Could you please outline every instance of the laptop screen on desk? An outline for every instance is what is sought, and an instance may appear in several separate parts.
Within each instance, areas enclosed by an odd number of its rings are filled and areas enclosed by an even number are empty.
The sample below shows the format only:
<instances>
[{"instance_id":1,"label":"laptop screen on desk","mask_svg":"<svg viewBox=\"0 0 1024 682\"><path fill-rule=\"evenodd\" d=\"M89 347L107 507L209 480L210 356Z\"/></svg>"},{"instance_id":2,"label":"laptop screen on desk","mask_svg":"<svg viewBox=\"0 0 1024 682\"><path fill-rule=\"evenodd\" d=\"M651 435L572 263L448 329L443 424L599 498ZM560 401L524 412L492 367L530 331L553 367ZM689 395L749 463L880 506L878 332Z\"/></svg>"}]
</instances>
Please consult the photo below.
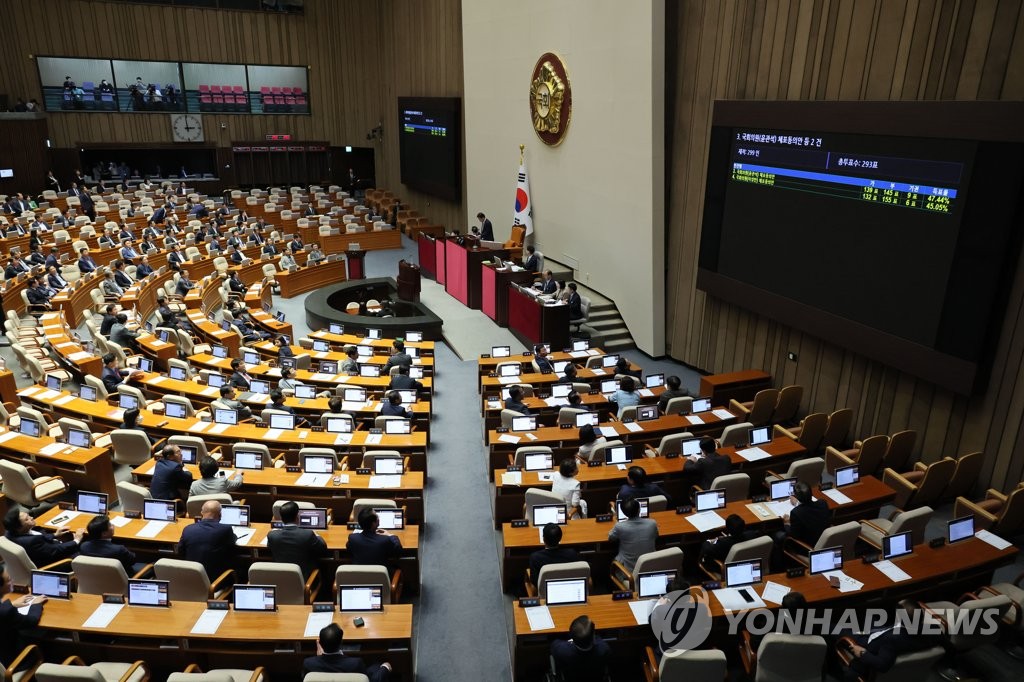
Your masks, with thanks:
<instances>
[{"instance_id":1,"label":"laptop screen on desk","mask_svg":"<svg viewBox=\"0 0 1024 682\"><path fill-rule=\"evenodd\" d=\"M403 473L404 464L403 459L394 457L382 457L374 459L374 473L378 475L399 475Z\"/></svg>"},{"instance_id":2,"label":"laptop screen on desk","mask_svg":"<svg viewBox=\"0 0 1024 682\"><path fill-rule=\"evenodd\" d=\"M262 452L243 451L235 451L235 467L239 469L252 470L259 470L263 469L264 462Z\"/></svg>"},{"instance_id":3,"label":"laptop screen on desk","mask_svg":"<svg viewBox=\"0 0 1024 682\"><path fill-rule=\"evenodd\" d=\"M911 530L893 535L887 535L882 538L882 553L883 559L888 560L913 553L912 533Z\"/></svg>"},{"instance_id":4,"label":"laptop screen on desk","mask_svg":"<svg viewBox=\"0 0 1024 682\"><path fill-rule=\"evenodd\" d=\"M541 527L549 523L553 523L559 525L565 525L567 522L567 512L566 505L562 504L557 504L553 505L536 505L532 507L532 521L534 526Z\"/></svg>"},{"instance_id":5,"label":"laptop screen on desk","mask_svg":"<svg viewBox=\"0 0 1024 682\"><path fill-rule=\"evenodd\" d=\"M250 523L250 509L248 505L242 505L224 504L221 508L222 512L220 522L222 524L237 527L249 527Z\"/></svg>"},{"instance_id":6,"label":"laptop screen on desk","mask_svg":"<svg viewBox=\"0 0 1024 682\"><path fill-rule=\"evenodd\" d=\"M88 431L75 428L69 428L67 436L67 443L72 446L80 448L87 448L92 446L91 437Z\"/></svg>"},{"instance_id":7,"label":"laptop screen on desk","mask_svg":"<svg viewBox=\"0 0 1024 682\"><path fill-rule=\"evenodd\" d=\"M810 574L813 575L835 570L840 570L843 565L842 547L833 547L820 550L811 551L809 555L810 565Z\"/></svg>"},{"instance_id":8,"label":"laptop screen on desk","mask_svg":"<svg viewBox=\"0 0 1024 682\"><path fill-rule=\"evenodd\" d=\"M625 464L632 462L632 457L629 445L621 445L619 446L613 446L605 448L605 461L606 465Z\"/></svg>"},{"instance_id":9,"label":"laptop screen on desk","mask_svg":"<svg viewBox=\"0 0 1024 682\"><path fill-rule=\"evenodd\" d=\"M503 365L499 368L499 375L502 377L510 377L519 376L521 373L521 366L518 364L509 364Z\"/></svg>"},{"instance_id":10,"label":"laptop screen on desk","mask_svg":"<svg viewBox=\"0 0 1024 682\"><path fill-rule=\"evenodd\" d=\"M727 587L741 587L760 583L762 579L762 563L760 559L732 562L725 564L725 582Z\"/></svg>"},{"instance_id":11,"label":"laptop screen on desk","mask_svg":"<svg viewBox=\"0 0 1024 682\"><path fill-rule=\"evenodd\" d=\"M271 414L269 417L269 429L291 430L295 428L296 417L291 414Z\"/></svg>"},{"instance_id":12,"label":"laptop screen on desk","mask_svg":"<svg viewBox=\"0 0 1024 682\"><path fill-rule=\"evenodd\" d=\"M365 389L357 388L344 388L343 399L347 402L357 402L361 403L366 402L366 393Z\"/></svg>"},{"instance_id":13,"label":"laptop screen on desk","mask_svg":"<svg viewBox=\"0 0 1024 682\"><path fill-rule=\"evenodd\" d=\"M637 574L638 595L639 599L659 597L667 593L669 584L676 578L676 571L663 571L659 572L648 572Z\"/></svg>"},{"instance_id":14,"label":"laptop screen on desk","mask_svg":"<svg viewBox=\"0 0 1024 682\"><path fill-rule=\"evenodd\" d=\"M379 377L381 372L380 366L376 365L366 364L360 364L360 377Z\"/></svg>"},{"instance_id":15,"label":"laptop screen on desk","mask_svg":"<svg viewBox=\"0 0 1024 682\"><path fill-rule=\"evenodd\" d=\"M367 328L367 338L374 340L378 340L382 338L382 330L379 328Z\"/></svg>"},{"instance_id":16,"label":"laptop screen on desk","mask_svg":"<svg viewBox=\"0 0 1024 682\"><path fill-rule=\"evenodd\" d=\"M352 422L349 418L335 417L328 417L326 426L329 433L352 433Z\"/></svg>"},{"instance_id":17,"label":"laptop screen on desk","mask_svg":"<svg viewBox=\"0 0 1024 682\"><path fill-rule=\"evenodd\" d=\"M219 388L225 384L225 380L223 376L215 373L207 374L207 385L210 387Z\"/></svg>"},{"instance_id":18,"label":"laptop screen on desk","mask_svg":"<svg viewBox=\"0 0 1024 682\"><path fill-rule=\"evenodd\" d=\"M250 351L245 351L243 354L243 362L249 365L260 365L260 359L258 354L254 352Z\"/></svg>"},{"instance_id":19,"label":"laptop screen on desk","mask_svg":"<svg viewBox=\"0 0 1024 682\"><path fill-rule=\"evenodd\" d=\"M543 471L552 469L553 465L553 457L552 453L531 453L524 456L525 464L526 471Z\"/></svg>"},{"instance_id":20,"label":"laptop screen on desk","mask_svg":"<svg viewBox=\"0 0 1024 682\"><path fill-rule=\"evenodd\" d=\"M755 427L748 430L748 442L751 447L757 446L771 442L772 438L771 433L771 427Z\"/></svg>"},{"instance_id":21,"label":"laptop screen on desk","mask_svg":"<svg viewBox=\"0 0 1024 682\"><path fill-rule=\"evenodd\" d=\"M173 366L169 368L169 374L170 378L176 380L183 381L187 379L187 373L185 369L181 367Z\"/></svg>"},{"instance_id":22,"label":"laptop screen on desk","mask_svg":"<svg viewBox=\"0 0 1024 682\"><path fill-rule=\"evenodd\" d=\"M407 405L415 404L417 401L417 393L415 389L398 389L402 404Z\"/></svg>"},{"instance_id":23,"label":"laptop screen on desk","mask_svg":"<svg viewBox=\"0 0 1024 682\"><path fill-rule=\"evenodd\" d=\"M615 367L619 360L619 355L606 355L601 358L601 364L602 368L608 368Z\"/></svg>"},{"instance_id":24,"label":"laptop screen on desk","mask_svg":"<svg viewBox=\"0 0 1024 682\"><path fill-rule=\"evenodd\" d=\"M412 427L411 420L405 419L389 419L384 421L384 433L390 435L407 435L411 433Z\"/></svg>"},{"instance_id":25,"label":"laptop screen on desk","mask_svg":"<svg viewBox=\"0 0 1024 682\"><path fill-rule=\"evenodd\" d=\"M374 511L377 515L379 520L379 528L387 530L400 530L404 528L404 511L400 508L375 508Z\"/></svg>"},{"instance_id":26,"label":"laptop screen on desk","mask_svg":"<svg viewBox=\"0 0 1024 682\"><path fill-rule=\"evenodd\" d=\"M596 427L599 423L599 414L594 412L583 412L575 414L575 426L578 428L588 425Z\"/></svg>"},{"instance_id":27,"label":"laptop screen on desk","mask_svg":"<svg viewBox=\"0 0 1024 682\"><path fill-rule=\"evenodd\" d=\"M143 504L143 519L150 521L158 521L171 522L175 521L176 516L175 503L173 500L164 500L146 499Z\"/></svg>"},{"instance_id":28,"label":"laptop screen on desk","mask_svg":"<svg viewBox=\"0 0 1024 682\"><path fill-rule=\"evenodd\" d=\"M170 605L169 598L169 580L152 580L128 579L128 606L147 606L166 607Z\"/></svg>"},{"instance_id":29,"label":"laptop screen on desk","mask_svg":"<svg viewBox=\"0 0 1024 682\"><path fill-rule=\"evenodd\" d=\"M236 425L238 420L238 413L233 409L215 409L214 414L214 420L216 424Z\"/></svg>"},{"instance_id":30,"label":"laptop screen on desk","mask_svg":"<svg viewBox=\"0 0 1024 682\"><path fill-rule=\"evenodd\" d=\"M424 376L424 368L420 366L413 366L409 368L409 374L410 378L415 379L422 379Z\"/></svg>"},{"instance_id":31,"label":"laptop screen on desk","mask_svg":"<svg viewBox=\"0 0 1024 682\"><path fill-rule=\"evenodd\" d=\"M70 599L70 582L71 574L52 571L32 570L31 575L31 594L36 595L44 595L51 598L64 599Z\"/></svg>"},{"instance_id":32,"label":"laptop screen on desk","mask_svg":"<svg viewBox=\"0 0 1024 682\"><path fill-rule=\"evenodd\" d=\"M383 590L382 586L347 585L343 585L338 588L339 610L345 612L383 611Z\"/></svg>"},{"instance_id":33,"label":"laptop screen on desk","mask_svg":"<svg viewBox=\"0 0 1024 682\"><path fill-rule=\"evenodd\" d=\"M359 345L357 348L357 356L361 358L371 357L374 353L373 346Z\"/></svg>"},{"instance_id":34,"label":"laptop screen on desk","mask_svg":"<svg viewBox=\"0 0 1024 682\"><path fill-rule=\"evenodd\" d=\"M584 351L590 349L590 343L589 339L581 339L577 340L573 340L571 347L572 351Z\"/></svg>"},{"instance_id":35,"label":"laptop screen on desk","mask_svg":"<svg viewBox=\"0 0 1024 682\"><path fill-rule=\"evenodd\" d=\"M566 398L573 390L571 384L554 384L551 388L551 398Z\"/></svg>"},{"instance_id":36,"label":"laptop screen on desk","mask_svg":"<svg viewBox=\"0 0 1024 682\"><path fill-rule=\"evenodd\" d=\"M566 371L566 367L571 363L568 361L553 361L552 364L552 368L554 372L561 375Z\"/></svg>"},{"instance_id":37,"label":"laptop screen on desk","mask_svg":"<svg viewBox=\"0 0 1024 682\"><path fill-rule=\"evenodd\" d=\"M314 508L312 509L300 509L298 513L298 525L303 528L307 528L313 530L326 530L328 525L328 510L325 508Z\"/></svg>"},{"instance_id":38,"label":"laptop screen on desk","mask_svg":"<svg viewBox=\"0 0 1024 682\"><path fill-rule=\"evenodd\" d=\"M19 427L19 432L20 434L32 437L39 437L41 430L39 423L32 419L26 419L22 418L20 422Z\"/></svg>"},{"instance_id":39,"label":"laptop screen on desk","mask_svg":"<svg viewBox=\"0 0 1024 682\"><path fill-rule=\"evenodd\" d=\"M294 396L299 399L312 399L316 397L316 388L313 386L302 384L296 384L294 388Z\"/></svg>"},{"instance_id":40,"label":"laptop screen on desk","mask_svg":"<svg viewBox=\"0 0 1024 682\"><path fill-rule=\"evenodd\" d=\"M859 479L859 469L858 465L852 465L850 466L837 468L835 471L835 483L837 488L858 483Z\"/></svg>"},{"instance_id":41,"label":"laptop screen on desk","mask_svg":"<svg viewBox=\"0 0 1024 682\"><path fill-rule=\"evenodd\" d=\"M119 408L127 410L132 409L136 409L140 406L136 396L122 393L123 394L119 394Z\"/></svg>"},{"instance_id":42,"label":"laptop screen on desk","mask_svg":"<svg viewBox=\"0 0 1024 682\"><path fill-rule=\"evenodd\" d=\"M338 373L338 362L334 360L322 360L318 366L320 373L332 375Z\"/></svg>"},{"instance_id":43,"label":"laptop screen on desk","mask_svg":"<svg viewBox=\"0 0 1024 682\"><path fill-rule=\"evenodd\" d=\"M693 400L691 410L694 414L708 411L712 409L710 398L699 398Z\"/></svg>"},{"instance_id":44,"label":"laptop screen on desk","mask_svg":"<svg viewBox=\"0 0 1024 682\"><path fill-rule=\"evenodd\" d=\"M269 585L236 584L233 589L233 608L237 611L276 611L276 586Z\"/></svg>"},{"instance_id":45,"label":"laptop screen on desk","mask_svg":"<svg viewBox=\"0 0 1024 682\"><path fill-rule=\"evenodd\" d=\"M600 386L600 392L603 394L612 394L616 392L619 386L619 382L613 379L609 379L605 380L602 380Z\"/></svg>"},{"instance_id":46,"label":"laptop screen on desk","mask_svg":"<svg viewBox=\"0 0 1024 682\"><path fill-rule=\"evenodd\" d=\"M510 346L496 346L491 348L491 357L496 358L509 357L511 353L511 349Z\"/></svg>"},{"instance_id":47,"label":"laptop screen on desk","mask_svg":"<svg viewBox=\"0 0 1024 682\"><path fill-rule=\"evenodd\" d=\"M261 380L251 380L250 385L249 392L260 394L269 394L270 389L269 382Z\"/></svg>"},{"instance_id":48,"label":"laptop screen on desk","mask_svg":"<svg viewBox=\"0 0 1024 682\"><path fill-rule=\"evenodd\" d=\"M76 509L79 511L97 515L106 515L108 507L108 494L102 493L84 491L77 492Z\"/></svg>"},{"instance_id":49,"label":"laptop screen on desk","mask_svg":"<svg viewBox=\"0 0 1024 682\"><path fill-rule=\"evenodd\" d=\"M726 491L719 489L713 489L708 491L697 492L695 495L695 502L697 511L699 512L716 510L725 508L726 504Z\"/></svg>"},{"instance_id":50,"label":"laptop screen on desk","mask_svg":"<svg viewBox=\"0 0 1024 682\"><path fill-rule=\"evenodd\" d=\"M550 580L546 581L545 598L547 606L577 604L585 604L587 600L587 578L573 578L571 579L562 579Z\"/></svg>"},{"instance_id":51,"label":"laptop screen on desk","mask_svg":"<svg viewBox=\"0 0 1024 682\"><path fill-rule=\"evenodd\" d=\"M947 537L949 543L954 543L968 538L974 536L975 532L973 516L967 516L956 519L953 519L947 522Z\"/></svg>"},{"instance_id":52,"label":"laptop screen on desk","mask_svg":"<svg viewBox=\"0 0 1024 682\"><path fill-rule=\"evenodd\" d=\"M796 482L796 478L787 478L771 482L770 487L770 499L774 501L788 499L793 493L794 487Z\"/></svg>"},{"instance_id":53,"label":"laptop screen on desk","mask_svg":"<svg viewBox=\"0 0 1024 682\"><path fill-rule=\"evenodd\" d=\"M228 357L228 351L225 346L217 345L212 345L212 356L223 359Z\"/></svg>"},{"instance_id":54,"label":"laptop screen on desk","mask_svg":"<svg viewBox=\"0 0 1024 682\"><path fill-rule=\"evenodd\" d=\"M649 498L635 498L639 504L640 510L638 518L645 518L649 517ZM626 520L627 517L622 510L621 505L621 501L617 501L616 505L618 520L621 521Z\"/></svg>"},{"instance_id":55,"label":"laptop screen on desk","mask_svg":"<svg viewBox=\"0 0 1024 682\"><path fill-rule=\"evenodd\" d=\"M680 444L682 456L686 457L693 456L698 456L702 454L700 447L700 437L691 438L682 440Z\"/></svg>"},{"instance_id":56,"label":"laptop screen on desk","mask_svg":"<svg viewBox=\"0 0 1024 682\"><path fill-rule=\"evenodd\" d=\"M180 448L183 464L197 464L198 456L198 452L197 447L182 445L184 446L179 446Z\"/></svg>"},{"instance_id":57,"label":"laptop screen on desk","mask_svg":"<svg viewBox=\"0 0 1024 682\"><path fill-rule=\"evenodd\" d=\"M659 418L659 411L657 405L642 405L637 407L636 412L636 421L640 422L653 420Z\"/></svg>"},{"instance_id":58,"label":"laptop screen on desk","mask_svg":"<svg viewBox=\"0 0 1024 682\"><path fill-rule=\"evenodd\" d=\"M312 349L316 352L330 352L330 346L328 342L320 340L314 340Z\"/></svg>"},{"instance_id":59,"label":"laptop screen on desk","mask_svg":"<svg viewBox=\"0 0 1024 682\"><path fill-rule=\"evenodd\" d=\"M645 376L645 388L651 389L663 386L665 382L664 374L654 374Z\"/></svg>"},{"instance_id":60,"label":"laptop screen on desk","mask_svg":"<svg viewBox=\"0 0 1024 682\"><path fill-rule=\"evenodd\" d=\"M91 401L96 401L97 396L97 392L95 388L91 386L85 385L81 385L79 392L79 397L84 400Z\"/></svg>"},{"instance_id":61,"label":"laptop screen on desk","mask_svg":"<svg viewBox=\"0 0 1024 682\"><path fill-rule=\"evenodd\" d=\"M307 473L321 474L334 472L334 458L326 455L303 455L303 471Z\"/></svg>"},{"instance_id":62,"label":"laptop screen on desk","mask_svg":"<svg viewBox=\"0 0 1024 682\"><path fill-rule=\"evenodd\" d=\"M46 387L50 390L57 391L61 391L62 382L60 378L54 375L49 375L49 373L46 377Z\"/></svg>"},{"instance_id":63,"label":"laptop screen on desk","mask_svg":"<svg viewBox=\"0 0 1024 682\"><path fill-rule=\"evenodd\" d=\"M421 342L423 339L423 333L420 331L415 331L409 330L405 332L405 340L408 342Z\"/></svg>"},{"instance_id":64,"label":"laptop screen on desk","mask_svg":"<svg viewBox=\"0 0 1024 682\"><path fill-rule=\"evenodd\" d=\"M534 416L520 416L513 418L511 428L512 431L532 431L537 428L536 417Z\"/></svg>"},{"instance_id":65,"label":"laptop screen on desk","mask_svg":"<svg viewBox=\"0 0 1024 682\"><path fill-rule=\"evenodd\" d=\"M344 334L344 328L342 324L336 323L329 323L329 333L336 334Z\"/></svg>"}]
</instances>

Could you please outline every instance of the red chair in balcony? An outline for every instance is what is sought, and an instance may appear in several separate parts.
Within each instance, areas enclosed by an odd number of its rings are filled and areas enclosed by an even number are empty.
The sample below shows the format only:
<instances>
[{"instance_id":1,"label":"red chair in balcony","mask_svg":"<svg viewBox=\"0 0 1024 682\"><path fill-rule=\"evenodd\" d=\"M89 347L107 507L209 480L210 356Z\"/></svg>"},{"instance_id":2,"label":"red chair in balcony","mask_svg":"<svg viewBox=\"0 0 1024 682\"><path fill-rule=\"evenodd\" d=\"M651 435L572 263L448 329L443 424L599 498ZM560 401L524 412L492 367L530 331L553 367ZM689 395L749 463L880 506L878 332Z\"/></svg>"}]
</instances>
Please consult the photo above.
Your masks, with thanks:
<instances>
[{"instance_id":1,"label":"red chair in balcony","mask_svg":"<svg viewBox=\"0 0 1024 682\"><path fill-rule=\"evenodd\" d=\"M211 94L221 94L221 86L217 85L212 85L211 84L210 89Z\"/></svg>"},{"instance_id":2,"label":"red chair in balcony","mask_svg":"<svg viewBox=\"0 0 1024 682\"><path fill-rule=\"evenodd\" d=\"M213 109L219 111L224 110L224 95L216 94L212 96L212 101Z\"/></svg>"},{"instance_id":3,"label":"red chair in balcony","mask_svg":"<svg viewBox=\"0 0 1024 682\"><path fill-rule=\"evenodd\" d=\"M235 95L236 97L239 95L243 95L245 91L244 90L243 86L239 85L234 85L236 86L232 86L232 91Z\"/></svg>"},{"instance_id":4,"label":"red chair in balcony","mask_svg":"<svg viewBox=\"0 0 1024 682\"><path fill-rule=\"evenodd\" d=\"M212 99L211 95L207 94L200 94L199 101L200 99L200 111L208 111L212 110Z\"/></svg>"},{"instance_id":5,"label":"red chair in balcony","mask_svg":"<svg viewBox=\"0 0 1024 682\"><path fill-rule=\"evenodd\" d=\"M200 94L200 95L209 94L210 92L210 86L208 85L202 84L198 86L198 90Z\"/></svg>"}]
</instances>

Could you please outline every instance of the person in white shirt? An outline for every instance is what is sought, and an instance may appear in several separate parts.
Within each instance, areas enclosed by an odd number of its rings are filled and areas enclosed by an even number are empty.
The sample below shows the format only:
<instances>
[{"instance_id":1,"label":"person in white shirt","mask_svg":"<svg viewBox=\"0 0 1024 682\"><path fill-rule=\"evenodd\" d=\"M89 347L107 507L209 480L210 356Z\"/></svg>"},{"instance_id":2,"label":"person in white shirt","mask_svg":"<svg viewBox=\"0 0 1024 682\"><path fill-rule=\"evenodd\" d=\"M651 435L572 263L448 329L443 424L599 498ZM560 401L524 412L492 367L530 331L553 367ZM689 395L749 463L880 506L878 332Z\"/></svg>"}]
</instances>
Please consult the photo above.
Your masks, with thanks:
<instances>
[{"instance_id":1,"label":"person in white shirt","mask_svg":"<svg viewBox=\"0 0 1024 682\"><path fill-rule=\"evenodd\" d=\"M587 518L587 503L581 499L580 481L575 478L578 473L578 466L575 458L568 457L562 460L558 472L554 474L552 481L552 492L561 496L571 512L575 511L571 518Z\"/></svg>"},{"instance_id":2,"label":"person in white shirt","mask_svg":"<svg viewBox=\"0 0 1024 682\"><path fill-rule=\"evenodd\" d=\"M598 446L607 442L604 436L599 436L592 425L587 424L579 428L579 434L578 438L580 445L578 451L578 457L584 461L589 461L592 457L594 449Z\"/></svg>"},{"instance_id":3,"label":"person in white shirt","mask_svg":"<svg viewBox=\"0 0 1024 682\"><path fill-rule=\"evenodd\" d=\"M280 270L285 272L289 270L293 267L298 267L290 249L286 249L280 259L279 264Z\"/></svg>"}]
</instances>

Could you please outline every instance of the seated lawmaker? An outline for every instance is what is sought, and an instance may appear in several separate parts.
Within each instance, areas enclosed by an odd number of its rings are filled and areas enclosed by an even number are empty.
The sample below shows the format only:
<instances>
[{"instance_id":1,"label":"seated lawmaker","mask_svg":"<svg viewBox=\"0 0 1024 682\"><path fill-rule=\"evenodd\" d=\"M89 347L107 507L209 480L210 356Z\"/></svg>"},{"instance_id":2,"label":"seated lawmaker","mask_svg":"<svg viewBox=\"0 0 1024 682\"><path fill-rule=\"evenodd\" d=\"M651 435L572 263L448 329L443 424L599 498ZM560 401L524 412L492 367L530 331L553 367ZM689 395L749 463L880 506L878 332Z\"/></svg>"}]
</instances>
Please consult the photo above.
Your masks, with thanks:
<instances>
[{"instance_id":1,"label":"seated lawmaker","mask_svg":"<svg viewBox=\"0 0 1024 682\"><path fill-rule=\"evenodd\" d=\"M45 595L11 595L10 599L6 598L13 586L9 573L0 566L0 629L0 667L5 669L11 665L27 644L24 635L37 627L42 615L44 605L48 599ZM26 608L28 612L23 614L20 610Z\"/></svg>"},{"instance_id":2,"label":"seated lawmaker","mask_svg":"<svg viewBox=\"0 0 1024 682\"><path fill-rule=\"evenodd\" d=\"M79 546L84 536L84 530L80 529L73 532L68 529L61 530L56 533L36 530L35 519L27 512L16 506L8 510L3 521L7 539L21 546L25 551L29 559L38 567L46 566L73 557L79 553Z\"/></svg>"},{"instance_id":3,"label":"seated lawmaker","mask_svg":"<svg viewBox=\"0 0 1024 682\"><path fill-rule=\"evenodd\" d=\"M402 405L402 398L400 393L396 390L392 390L387 393L386 401L383 401L380 413L383 416L396 416L408 419L413 419L413 413Z\"/></svg>"},{"instance_id":4,"label":"seated lawmaker","mask_svg":"<svg viewBox=\"0 0 1024 682\"><path fill-rule=\"evenodd\" d=\"M509 395L504 404L504 409L515 411L527 416L532 414L528 406L522 402L523 396L523 389L519 386L512 386L509 391Z\"/></svg>"},{"instance_id":5,"label":"seated lawmaker","mask_svg":"<svg viewBox=\"0 0 1024 682\"><path fill-rule=\"evenodd\" d=\"M559 546L563 535L562 527L553 523L549 523L544 526L542 531L544 548L533 552L529 557L530 578L536 584L542 568L547 565L575 562L580 560L578 552L573 548Z\"/></svg>"},{"instance_id":6,"label":"seated lawmaker","mask_svg":"<svg viewBox=\"0 0 1024 682\"><path fill-rule=\"evenodd\" d=\"M609 645L595 633L595 625L588 616L582 615L573 620L569 630L570 640L559 639L552 642L550 649L552 661L556 671L564 682L588 682L605 679L608 665L612 653Z\"/></svg>"},{"instance_id":7,"label":"seated lawmaker","mask_svg":"<svg viewBox=\"0 0 1024 682\"><path fill-rule=\"evenodd\" d=\"M331 623L320 630L317 646L317 655L313 657L307 657L303 663L303 676L309 673L350 673L366 675L370 682L386 682L390 679L391 667L387 662L377 665L366 666L362 659L354 656L346 655L342 650L343 630L335 623Z\"/></svg>"},{"instance_id":8,"label":"seated lawmaker","mask_svg":"<svg viewBox=\"0 0 1024 682\"><path fill-rule=\"evenodd\" d=\"M87 525L86 538L80 545L80 556L116 559L121 563L129 577L142 569L144 564L137 563L135 554L122 545L113 542L114 530L107 515L100 515L92 518Z\"/></svg>"},{"instance_id":9,"label":"seated lawmaker","mask_svg":"<svg viewBox=\"0 0 1024 682\"><path fill-rule=\"evenodd\" d=\"M364 508L359 514L357 519L361 532L350 534L346 546L349 552L352 564L359 565L382 565L392 567L400 556L403 547L398 537L379 528L379 519L375 511L371 508Z\"/></svg>"},{"instance_id":10,"label":"seated lawmaker","mask_svg":"<svg viewBox=\"0 0 1024 682\"><path fill-rule=\"evenodd\" d=\"M409 367L403 365L399 365L396 374L391 376L388 386L388 390L401 389L411 389L420 390L424 387L418 380L412 379L409 375Z\"/></svg>"},{"instance_id":11,"label":"seated lawmaker","mask_svg":"<svg viewBox=\"0 0 1024 682\"><path fill-rule=\"evenodd\" d=\"M178 553L181 558L202 564L210 581L214 581L224 572L234 567L236 550L236 538L231 526L220 523L222 511L220 501L208 500L202 505L200 521L184 525L178 547Z\"/></svg>"},{"instance_id":12,"label":"seated lawmaker","mask_svg":"<svg viewBox=\"0 0 1024 682\"><path fill-rule=\"evenodd\" d=\"M667 504L671 505L671 498L660 486L648 480L645 468L635 465L630 467L627 473L627 482L622 485L617 495L617 500L623 500L633 498L648 498L656 496L664 496L668 500Z\"/></svg>"},{"instance_id":13,"label":"seated lawmaker","mask_svg":"<svg viewBox=\"0 0 1024 682\"><path fill-rule=\"evenodd\" d=\"M230 493L240 487L243 481L243 472L239 470L234 471L231 476L220 475L219 463L213 458L207 455L202 457L199 462L200 479L192 482L189 491L189 497L211 494Z\"/></svg>"},{"instance_id":14,"label":"seated lawmaker","mask_svg":"<svg viewBox=\"0 0 1024 682\"><path fill-rule=\"evenodd\" d=\"M295 502L289 501L281 505L279 512L283 527L270 531L267 540L267 546L275 562L297 564L302 571L304 578L308 578L316 568L319 560L330 555L326 542L312 530L298 526L299 507Z\"/></svg>"}]
</instances>

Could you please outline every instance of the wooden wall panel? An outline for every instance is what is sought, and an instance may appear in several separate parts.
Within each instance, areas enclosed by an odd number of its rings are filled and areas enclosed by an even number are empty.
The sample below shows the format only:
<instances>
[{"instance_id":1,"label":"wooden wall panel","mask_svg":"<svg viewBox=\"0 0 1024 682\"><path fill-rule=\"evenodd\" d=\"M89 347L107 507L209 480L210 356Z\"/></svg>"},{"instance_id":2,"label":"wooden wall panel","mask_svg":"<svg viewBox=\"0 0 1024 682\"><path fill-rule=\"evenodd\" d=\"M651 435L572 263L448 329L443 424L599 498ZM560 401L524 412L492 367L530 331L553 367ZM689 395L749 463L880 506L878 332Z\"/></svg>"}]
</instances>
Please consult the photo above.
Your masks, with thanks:
<instances>
[{"instance_id":1,"label":"wooden wall panel","mask_svg":"<svg viewBox=\"0 0 1024 682\"><path fill-rule=\"evenodd\" d=\"M1024 13L1020 0L781 0L751 3L740 0L669 0L673 53L667 54L666 79L672 83L666 126L670 128L668 212L667 342L669 355L713 373L756 366L772 373L778 385L797 383L805 385L805 409L822 412L849 405L855 409L853 435L859 437L911 428L920 432L916 448L925 461L980 449L987 453L982 483L1005 489L1023 479L1024 469L1024 262L1018 266L989 387L985 395L966 399L899 371L703 294L695 285L712 104L715 99L894 99L1021 99L1024 95ZM788 351L799 355L796 363L786 360Z\"/></svg>"}]
</instances>

